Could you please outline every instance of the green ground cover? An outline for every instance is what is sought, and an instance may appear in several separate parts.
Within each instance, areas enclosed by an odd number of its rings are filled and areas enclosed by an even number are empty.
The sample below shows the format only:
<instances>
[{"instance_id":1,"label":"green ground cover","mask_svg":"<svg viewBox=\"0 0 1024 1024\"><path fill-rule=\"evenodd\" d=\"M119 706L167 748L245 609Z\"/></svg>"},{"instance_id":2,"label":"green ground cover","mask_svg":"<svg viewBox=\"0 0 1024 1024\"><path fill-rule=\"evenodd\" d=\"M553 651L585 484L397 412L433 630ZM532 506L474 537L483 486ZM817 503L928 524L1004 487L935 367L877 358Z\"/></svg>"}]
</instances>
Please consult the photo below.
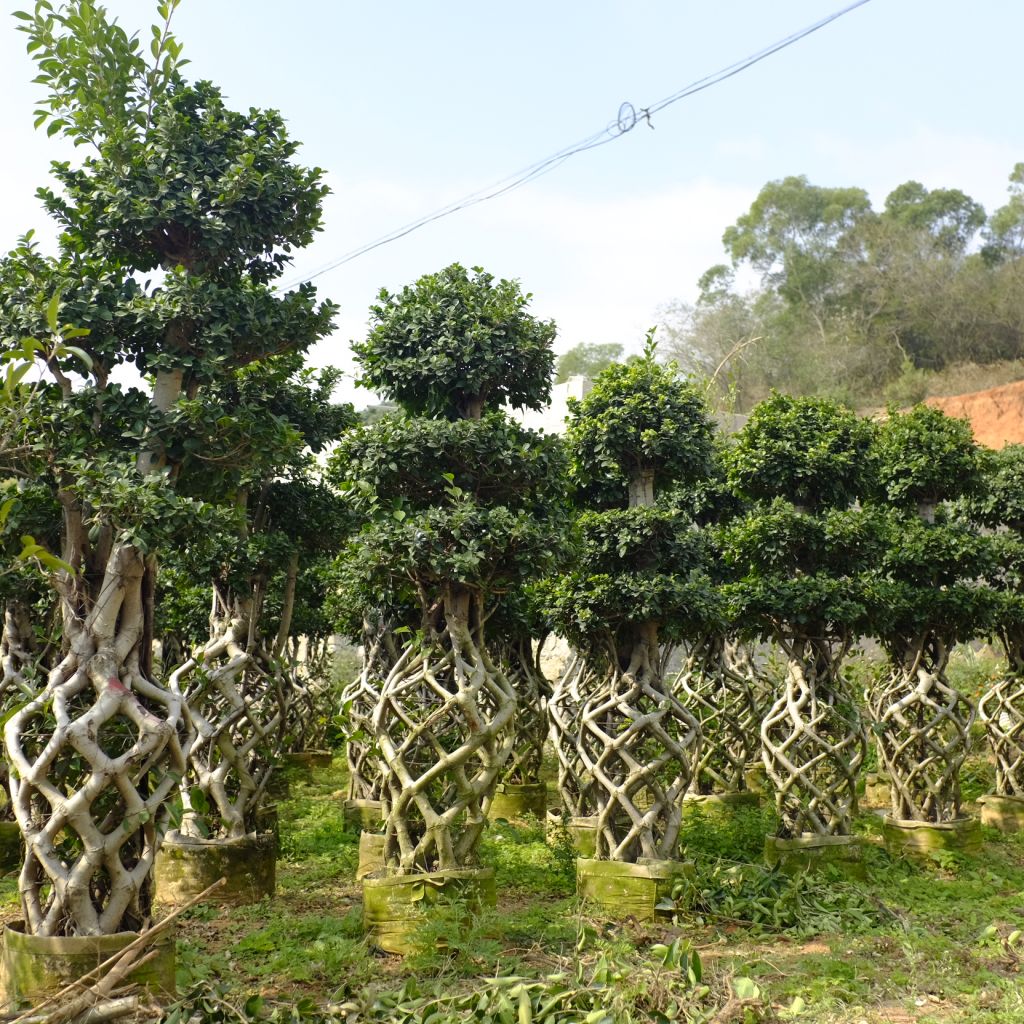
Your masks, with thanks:
<instances>
[{"instance_id":1,"label":"green ground cover","mask_svg":"<svg viewBox=\"0 0 1024 1024\"><path fill-rule=\"evenodd\" d=\"M200 907L188 914L179 932L179 1006L171 1011L172 1022L364 1020L444 1024L449 1021L709 1022L795 1020L815 1024L938 1022L1015 1024L1023 1019L1024 838L1008 838L988 829L981 857L948 856L915 865L892 859L875 843L868 847L868 881L859 883L828 875L788 877L761 866L763 835L773 827L771 811L747 811L724 823L701 817L689 819L682 835L688 857L698 866L694 878L677 892L675 916L657 924L608 924L588 915L574 898L573 854L564 837L545 835L539 825L497 823L489 829L481 856L498 871L499 907L466 926L461 908L452 907L422 930L423 953L404 959L371 953L362 938L360 887L354 882L358 837L341 820L341 758L308 781L292 778L292 796L281 804L282 851L277 899L245 908ZM7 877L0 888L8 918L16 915L16 880ZM878 816L868 811L857 822L867 839L879 838ZM983 786L989 765L980 760L971 767Z\"/></svg>"}]
</instances>

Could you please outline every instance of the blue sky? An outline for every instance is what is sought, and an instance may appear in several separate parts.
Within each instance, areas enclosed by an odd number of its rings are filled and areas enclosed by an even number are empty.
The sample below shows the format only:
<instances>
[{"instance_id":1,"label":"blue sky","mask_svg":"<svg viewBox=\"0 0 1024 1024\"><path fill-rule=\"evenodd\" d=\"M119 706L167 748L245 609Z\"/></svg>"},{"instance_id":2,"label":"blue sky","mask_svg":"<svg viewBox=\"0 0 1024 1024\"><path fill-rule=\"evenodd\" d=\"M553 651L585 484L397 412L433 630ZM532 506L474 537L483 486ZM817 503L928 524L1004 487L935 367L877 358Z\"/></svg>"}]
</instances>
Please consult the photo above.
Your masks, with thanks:
<instances>
[{"instance_id":1,"label":"blue sky","mask_svg":"<svg viewBox=\"0 0 1024 1024\"><path fill-rule=\"evenodd\" d=\"M1019 115L1024 5L1010 0L873 0L834 23L721 85L674 105L618 141L580 156L511 195L457 214L320 277L317 286L343 307L336 335L318 347L313 361L351 367L347 343L364 332L367 308L381 286L396 288L455 260L523 281L538 314L558 321L560 350L582 341L618 341L635 350L662 303L693 297L697 276L722 257L721 234L746 209L766 180L804 173L816 184L865 186L879 206L890 189L913 177L932 187L960 187L991 210L1004 201L1008 172L1024 155L1024 122ZM272 106L282 110L303 146L302 158L329 171L325 231L296 264L296 276L311 272L344 253L603 128L627 99L640 108L837 10L841 0L719 0L631 3L521 0L513 3L315 0L184 0L175 20L195 77L214 79L237 107ZM61 148L32 127L33 68L12 20L0 22L0 123L6 156L0 163L0 243L7 247L27 228L47 229L32 193ZM126 27L148 30L156 0L109 0L106 6Z\"/></svg>"}]
</instances>

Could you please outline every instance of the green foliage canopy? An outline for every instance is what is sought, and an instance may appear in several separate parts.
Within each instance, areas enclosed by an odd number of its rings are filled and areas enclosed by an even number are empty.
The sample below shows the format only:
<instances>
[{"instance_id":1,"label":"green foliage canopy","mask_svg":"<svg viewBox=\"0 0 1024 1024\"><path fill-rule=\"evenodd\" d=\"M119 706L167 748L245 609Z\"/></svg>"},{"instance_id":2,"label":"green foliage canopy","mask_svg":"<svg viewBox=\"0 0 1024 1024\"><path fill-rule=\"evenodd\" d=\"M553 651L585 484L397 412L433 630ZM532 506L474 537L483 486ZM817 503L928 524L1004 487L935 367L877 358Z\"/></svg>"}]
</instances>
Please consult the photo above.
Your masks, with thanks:
<instances>
[{"instance_id":1,"label":"green foliage canopy","mask_svg":"<svg viewBox=\"0 0 1024 1024\"><path fill-rule=\"evenodd\" d=\"M761 501L779 497L814 511L847 507L866 492L869 478L868 459L872 435L870 425L848 409L823 399L797 398L776 393L756 407L726 453L729 482L739 495L748 500Z\"/></svg>"},{"instance_id":2,"label":"green foliage canopy","mask_svg":"<svg viewBox=\"0 0 1024 1024\"><path fill-rule=\"evenodd\" d=\"M574 478L584 486L607 481L626 483L639 475L653 474L658 489L667 489L676 484L692 485L710 474L713 451L713 425L709 419L704 398L695 384L679 379L674 367L656 363L652 347L645 358L624 365L611 364L598 376L591 391L581 400L571 400L567 440L573 452Z\"/></svg>"},{"instance_id":3,"label":"green foliage canopy","mask_svg":"<svg viewBox=\"0 0 1024 1024\"><path fill-rule=\"evenodd\" d=\"M531 297L514 281L498 280L478 267L469 272L457 263L437 273L425 275L395 295L382 288L378 304L371 307L371 329L365 341L352 343L363 373L359 384L372 388L416 415L455 418L479 412L483 404L540 410L548 402L554 357L551 346L556 331L553 322L538 320L526 311Z\"/></svg>"}]
</instances>

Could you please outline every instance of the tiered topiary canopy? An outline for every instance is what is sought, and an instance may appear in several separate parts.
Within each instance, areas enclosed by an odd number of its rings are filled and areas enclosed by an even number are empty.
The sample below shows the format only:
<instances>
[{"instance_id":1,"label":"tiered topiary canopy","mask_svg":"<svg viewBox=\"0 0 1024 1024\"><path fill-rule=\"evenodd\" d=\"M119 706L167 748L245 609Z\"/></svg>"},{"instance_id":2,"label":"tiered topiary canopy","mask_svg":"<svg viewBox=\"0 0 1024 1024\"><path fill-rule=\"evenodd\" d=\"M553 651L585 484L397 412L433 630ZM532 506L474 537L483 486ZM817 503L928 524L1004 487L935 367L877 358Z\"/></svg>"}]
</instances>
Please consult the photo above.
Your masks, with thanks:
<instances>
[{"instance_id":1,"label":"tiered topiary canopy","mask_svg":"<svg viewBox=\"0 0 1024 1024\"><path fill-rule=\"evenodd\" d=\"M681 821L681 800L690 783L700 740L698 722L666 685L662 645L677 640L717 613L712 585L704 572L704 537L677 504L658 500L676 485L693 483L708 473L713 431L700 391L677 376L673 367L658 365L650 338L644 358L626 365L612 365L598 376L591 392L571 409L568 438L581 493L598 496L604 508L581 512L578 518L579 551L573 567L551 586L550 605L556 628L572 643L586 663L586 687L580 712L580 755L584 775L592 780L597 817L596 857L603 860L672 859Z\"/></svg>"},{"instance_id":2,"label":"tiered topiary canopy","mask_svg":"<svg viewBox=\"0 0 1024 1024\"><path fill-rule=\"evenodd\" d=\"M828 401L775 395L755 408L728 455L731 486L753 505L747 513L722 528L721 541L725 557L740 580L729 587L735 601L734 619L748 635L777 642L786 656L786 678L761 724L763 758L781 816L780 839L793 838L809 833L821 836L849 835L856 802L857 771L864 758L866 739L856 704L841 674L843 659L865 624L875 532L873 517L852 507L865 494L871 430L851 411Z\"/></svg>"}]
</instances>

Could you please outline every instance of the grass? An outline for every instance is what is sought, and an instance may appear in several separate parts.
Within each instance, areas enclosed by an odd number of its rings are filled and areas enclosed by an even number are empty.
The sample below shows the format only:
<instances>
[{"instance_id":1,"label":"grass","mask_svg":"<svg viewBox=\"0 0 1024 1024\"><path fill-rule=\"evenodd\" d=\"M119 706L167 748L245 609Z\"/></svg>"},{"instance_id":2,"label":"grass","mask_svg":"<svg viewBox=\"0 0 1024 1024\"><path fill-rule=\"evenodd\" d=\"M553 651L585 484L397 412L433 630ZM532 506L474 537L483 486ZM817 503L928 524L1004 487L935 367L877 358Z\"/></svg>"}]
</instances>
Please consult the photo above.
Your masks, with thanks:
<instances>
[{"instance_id":1,"label":"grass","mask_svg":"<svg viewBox=\"0 0 1024 1024\"><path fill-rule=\"evenodd\" d=\"M359 835L345 827L341 812L343 774L339 759L307 782L294 775L291 796L280 804L282 843L277 898L245 908L200 907L186 915L179 930L179 980L182 993L198 985L214 986L224 1004L253 1009L225 1019L251 1020L276 1012L273 1020L309 1018L313 1007L340 1006L332 1020L525 1020L500 1008L448 1015L432 1010L385 1010L384 1004L425 1006L433 996L463 993L490 1007L508 996L493 979L515 975L519 1000L563 985L597 1022L601 1007L616 999L632 1008L603 1020L677 1020L723 1023L796 1020L810 1024L1017 1024L1024 1019L1024 941L1013 933L1024 928L1024 836L1007 837L987 828L983 854L975 859L950 855L918 864L891 859L879 845L879 818L865 813L857 824L867 841L868 881L857 883L827 874L788 880L760 866L764 834L774 828L772 811L749 809L728 816L688 815L681 838L688 858L698 866L692 892L680 892L676 917L653 924L603 922L582 912L575 899L573 857L565 836L547 838L539 822L490 826L480 856L497 871L499 906L467 924L459 907L440 914L423 933L424 952L405 959L373 954L362 937L361 888L353 881ZM17 917L16 879L0 878L0 914ZM981 759L975 766L979 791L990 785L990 767ZM736 986L756 985L755 999L737 1003ZM687 949L698 952L702 976L695 980ZM558 1020L587 1020L581 1012Z\"/></svg>"},{"instance_id":2,"label":"grass","mask_svg":"<svg viewBox=\"0 0 1024 1024\"><path fill-rule=\"evenodd\" d=\"M982 857L947 856L920 864L891 859L880 846L877 815L862 815L857 826L868 842L868 883L857 883L828 875L789 882L760 867L763 838L775 822L770 809L738 811L731 816L688 816L681 835L687 858L695 861L704 903L681 897L676 919L650 925L605 923L584 915L574 899L573 857L565 836L547 842L541 823L491 825L482 844L481 861L496 867L499 907L466 924L459 907L439 915L423 933L425 952L403 959L372 954L362 939L360 888L353 882L359 836L346 829L341 815L342 770L338 763L307 782L293 780L292 796L281 804L282 854L277 898L248 908L198 910L183 923L180 935L181 982L218 979L236 1006L255 994L288 1007L305 1000L369 1008L380 993L405 993L474 991L482 978L508 975L537 980L575 965L622 964L616 991L640 990L662 975L658 960L667 944L680 937L699 954L714 1004L705 1014L696 995L691 1019L714 1019L713 1012L730 1011L727 994L738 978L751 978L760 991L756 1020L798 1020L812 1024L908 1023L1001 1024L1024 1019L1021 973L1024 945L1008 938L1024 925L1024 837L1006 837L988 829ZM972 793L989 787L990 765L972 762ZM766 896L780 926L751 909ZM358 1016L347 1019L415 1019L411 1017Z\"/></svg>"}]
</instances>

